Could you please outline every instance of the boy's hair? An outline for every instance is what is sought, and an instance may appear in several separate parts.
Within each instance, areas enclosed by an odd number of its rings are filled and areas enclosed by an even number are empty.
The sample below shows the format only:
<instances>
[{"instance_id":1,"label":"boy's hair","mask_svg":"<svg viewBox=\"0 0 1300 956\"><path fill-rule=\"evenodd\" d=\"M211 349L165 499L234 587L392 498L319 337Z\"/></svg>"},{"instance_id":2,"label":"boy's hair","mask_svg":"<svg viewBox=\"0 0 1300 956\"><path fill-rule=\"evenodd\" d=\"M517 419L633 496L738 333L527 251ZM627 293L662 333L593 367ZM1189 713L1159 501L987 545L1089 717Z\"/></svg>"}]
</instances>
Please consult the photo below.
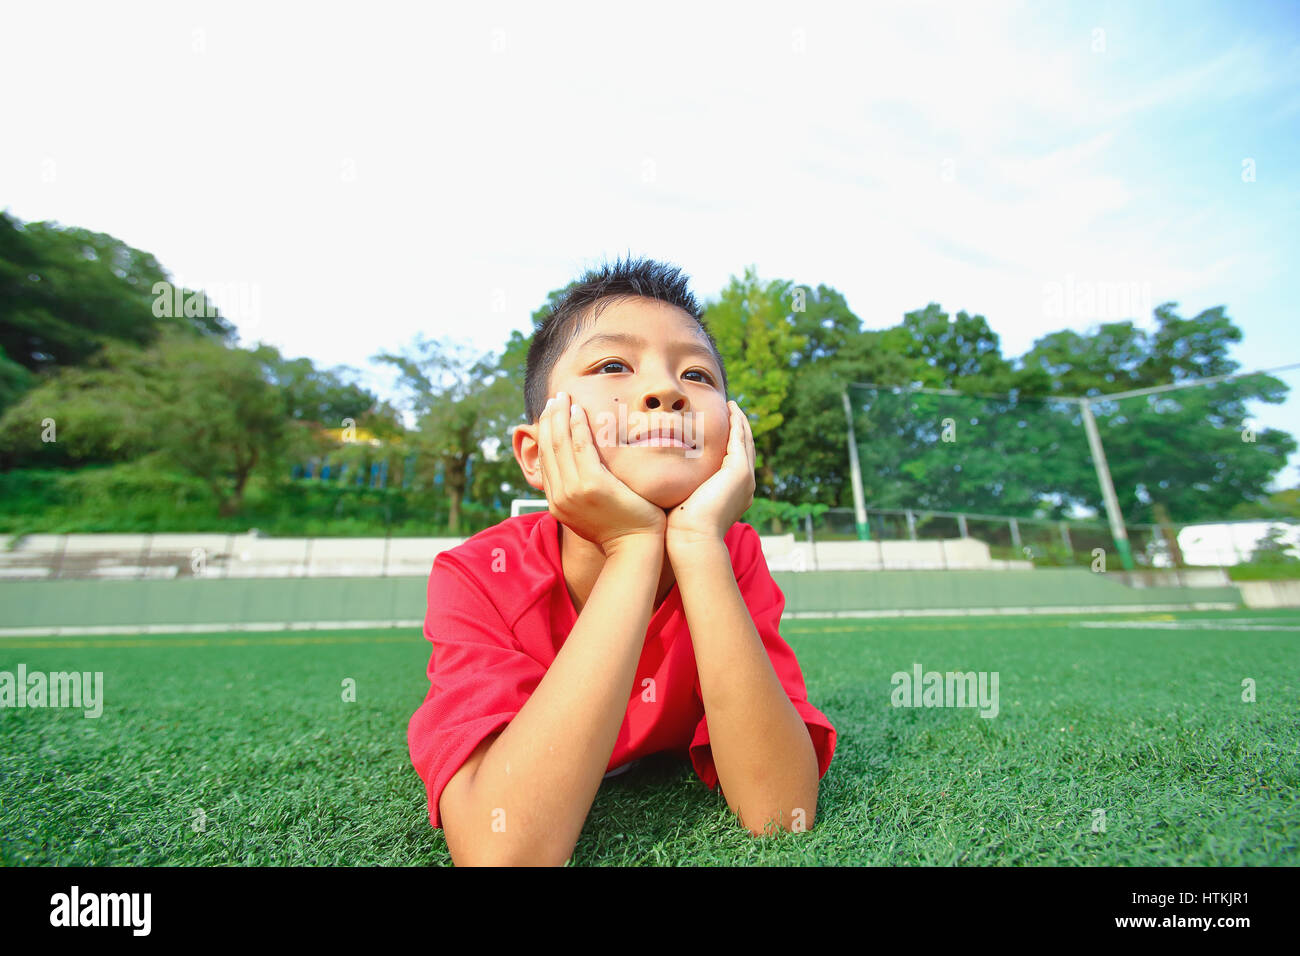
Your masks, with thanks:
<instances>
[{"instance_id":1,"label":"boy's hair","mask_svg":"<svg viewBox=\"0 0 1300 956\"><path fill-rule=\"evenodd\" d=\"M722 387L725 395L728 389L725 366L715 341L702 321L702 310L688 287L688 279L678 267L644 258L633 259L629 259L588 271L576 284L572 284L537 328L527 354L525 380L525 415L529 424L537 422L548 398L551 373L560 356L569 348L586 325L596 320L607 306L628 298L643 297L658 300L685 311L696 322L713 352L722 376Z\"/></svg>"}]
</instances>

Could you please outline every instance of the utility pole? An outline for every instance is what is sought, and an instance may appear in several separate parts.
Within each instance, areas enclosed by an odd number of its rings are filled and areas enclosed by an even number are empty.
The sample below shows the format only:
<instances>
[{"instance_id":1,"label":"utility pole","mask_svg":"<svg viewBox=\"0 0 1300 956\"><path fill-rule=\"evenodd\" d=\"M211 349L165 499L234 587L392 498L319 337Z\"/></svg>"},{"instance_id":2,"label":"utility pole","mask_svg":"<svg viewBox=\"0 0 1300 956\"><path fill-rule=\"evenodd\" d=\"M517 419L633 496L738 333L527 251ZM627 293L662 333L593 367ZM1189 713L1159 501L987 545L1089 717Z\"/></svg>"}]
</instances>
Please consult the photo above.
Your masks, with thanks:
<instances>
[{"instance_id":1,"label":"utility pole","mask_svg":"<svg viewBox=\"0 0 1300 956\"><path fill-rule=\"evenodd\" d=\"M1088 398L1079 398L1079 402L1090 447L1099 483L1102 491L1111 531L1123 565L1126 570L1134 570L1135 566L1129 542L1118 504L1111 477L1098 430Z\"/></svg>"},{"instance_id":2,"label":"utility pole","mask_svg":"<svg viewBox=\"0 0 1300 956\"><path fill-rule=\"evenodd\" d=\"M851 479L854 502L856 527L859 540L871 541L865 508L859 460L853 424L852 411L847 390L841 392L847 423L848 445L851 473Z\"/></svg>"}]
</instances>

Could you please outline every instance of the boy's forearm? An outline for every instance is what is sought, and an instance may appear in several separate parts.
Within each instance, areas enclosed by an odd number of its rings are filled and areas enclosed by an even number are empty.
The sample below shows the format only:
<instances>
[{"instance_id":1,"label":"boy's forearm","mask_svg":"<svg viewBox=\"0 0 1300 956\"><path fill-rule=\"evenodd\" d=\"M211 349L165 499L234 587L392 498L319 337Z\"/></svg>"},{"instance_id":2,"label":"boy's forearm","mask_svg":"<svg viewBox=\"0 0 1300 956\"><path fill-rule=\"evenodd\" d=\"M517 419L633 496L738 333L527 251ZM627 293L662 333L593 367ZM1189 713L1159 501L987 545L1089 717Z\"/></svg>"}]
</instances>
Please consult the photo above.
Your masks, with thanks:
<instances>
[{"instance_id":1,"label":"boy's forearm","mask_svg":"<svg viewBox=\"0 0 1300 956\"><path fill-rule=\"evenodd\" d=\"M479 829L467 835L484 863L503 865L561 865L570 858L608 765L627 708L662 568L663 541L635 541L610 554L570 634L533 694L485 754L467 790Z\"/></svg>"},{"instance_id":2,"label":"boy's forearm","mask_svg":"<svg viewBox=\"0 0 1300 956\"><path fill-rule=\"evenodd\" d=\"M791 702L774 669L739 590L725 543L692 546L687 554L673 555L673 566L692 639L715 769L728 804L752 834L760 834L773 819L785 830L794 828L797 810L803 810L802 827L811 828L815 815L819 781L817 757L808 728Z\"/></svg>"}]
</instances>

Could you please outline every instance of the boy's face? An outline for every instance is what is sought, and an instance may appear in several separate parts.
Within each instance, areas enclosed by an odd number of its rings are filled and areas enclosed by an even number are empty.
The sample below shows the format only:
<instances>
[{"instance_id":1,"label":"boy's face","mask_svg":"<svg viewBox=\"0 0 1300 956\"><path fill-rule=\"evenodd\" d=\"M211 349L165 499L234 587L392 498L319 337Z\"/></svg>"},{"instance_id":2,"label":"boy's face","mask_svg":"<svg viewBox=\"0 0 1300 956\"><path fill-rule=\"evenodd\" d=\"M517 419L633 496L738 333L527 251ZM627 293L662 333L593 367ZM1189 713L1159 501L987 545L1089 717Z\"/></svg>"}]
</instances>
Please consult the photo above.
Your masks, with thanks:
<instances>
[{"instance_id":1,"label":"boy's face","mask_svg":"<svg viewBox=\"0 0 1300 956\"><path fill-rule=\"evenodd\" d=\"M681 310L652 298L633 297L606 306L599 319L585 327L557 362L551 374L549 396L564 390L584 411L600 459L608 470L643 498L667 510L677 506L720 467L726 454L730 419L720 369L695 321ZM514 452L530 485L544 491L538 444L538 423L517 427L513 442ZM630 336L641 342L610 339L605 336ZM670 434L685 440L686 447L671 440Z\"/></svg>"}]
</instances>

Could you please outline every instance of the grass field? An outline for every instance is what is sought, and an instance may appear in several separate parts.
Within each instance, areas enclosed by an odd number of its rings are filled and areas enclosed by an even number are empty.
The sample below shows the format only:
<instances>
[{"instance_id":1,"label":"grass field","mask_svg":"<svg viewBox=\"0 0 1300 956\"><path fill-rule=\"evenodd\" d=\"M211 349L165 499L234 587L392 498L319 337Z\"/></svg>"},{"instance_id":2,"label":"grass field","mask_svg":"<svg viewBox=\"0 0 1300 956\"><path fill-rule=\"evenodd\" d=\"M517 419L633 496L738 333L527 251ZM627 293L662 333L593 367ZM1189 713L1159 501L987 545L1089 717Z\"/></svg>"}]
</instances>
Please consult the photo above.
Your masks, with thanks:
<instances>
[{"instance_id":1,"label":"grass field","mask_svg":"<svg viewBox=\"0 0 1300 956\"><path fill-rule=\"evenodd\" d=\"M838 750L821 786L815 828L805 833L751 839L686 763L659 756L601 786L571 865L1297 865L1300 828L1300 611L1238 611L1177 614L787 621L782 631L801 661L811 700L838 728ZM451 863L441 833L428 825L423 786L408 761L406 723L427 689L428 645L417 630L401 631L0 639L0 671L103 671L105 705L99 718L60 708L0 708L0 863L7 865L414 865ZM1000 711L990 720L974 709L891 706L891 675L918 663L926 670L998 672ZM356 702L341 699L344 678L356 680ZM1255 680L1257 701L1242 701L1245 678Z\"/></svg>"}]
</instances>

